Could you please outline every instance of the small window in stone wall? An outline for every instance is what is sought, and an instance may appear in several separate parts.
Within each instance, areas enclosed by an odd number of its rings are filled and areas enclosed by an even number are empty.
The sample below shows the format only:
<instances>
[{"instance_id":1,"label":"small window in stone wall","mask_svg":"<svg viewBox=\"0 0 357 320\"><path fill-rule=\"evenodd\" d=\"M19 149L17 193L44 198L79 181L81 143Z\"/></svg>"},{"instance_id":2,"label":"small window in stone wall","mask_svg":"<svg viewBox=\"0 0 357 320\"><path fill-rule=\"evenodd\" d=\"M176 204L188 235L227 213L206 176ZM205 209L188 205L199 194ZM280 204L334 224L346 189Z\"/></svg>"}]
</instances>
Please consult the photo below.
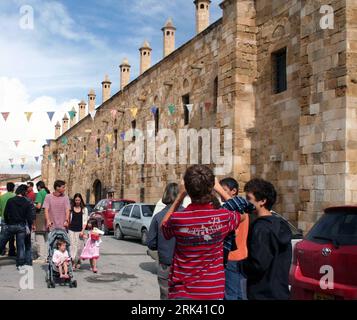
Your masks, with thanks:
<instances>
[{"instance_id":1,"label":"small window in stone wall","mask_svg":"<svg viewBox=\"0 0 357 320\"><path fill-rule=\"evenodd\" d=\"M156 137L159 130L160 118L160 113L159 109L157 109L154 117L155 121L155 135Z\"/></svg>"},{"instance_id":2,"label":"small window in stone wall","mask_svg":"<svg viewBox=\"0 0 357 320\"><path fill-rule=\"evenodd\" d=\"M287 68L286 70L287 63L286 59L287 59L286 55L287 51L285 47L282 49L277 51L272 54L272 77L273 89L273 93L276 94L283 92L287 90Z\"/></svg>"},{"instance_id":3,"label":"small window in stone wall","mask_svg":"<svg viewBox=\"0 0 357 320\"><path fill-rule=\"evenodd\" d=\"M100 151L101 143L100 139L97 139L97 156L99 159L100 155Z\"/></svg>"},{"instance_id":4,"label":"small window in stone wall","mask_svg":"<svg viewBox=\"0 0 357 320\"><path fill-rule=\"evenodd\" d=\"M114 150L117 150L118 146L118 131L116 128L114 131Z\"/></svg>"},{"instance_id":5,"label":"small window in stone wall","mask_svg":"<svg viewBox=\"0 0 357 320\"><path fill-rule=\"evenodd\" d=\"M201 4L200 7L200 9L205 9L205 5L203 4Z\"/></svg>"},{"instance_id":6,"label":"small window in stone wall","mask_svg":"<svg viewBox=\"0 0 357 320\"><path fill-rule=\"evenodd\" d=\"M132 135L132 141L135 142L136 138L135 134L136 124L136 120L133 120L131 123L133 137Z\"/></svg>"}]
</instances>

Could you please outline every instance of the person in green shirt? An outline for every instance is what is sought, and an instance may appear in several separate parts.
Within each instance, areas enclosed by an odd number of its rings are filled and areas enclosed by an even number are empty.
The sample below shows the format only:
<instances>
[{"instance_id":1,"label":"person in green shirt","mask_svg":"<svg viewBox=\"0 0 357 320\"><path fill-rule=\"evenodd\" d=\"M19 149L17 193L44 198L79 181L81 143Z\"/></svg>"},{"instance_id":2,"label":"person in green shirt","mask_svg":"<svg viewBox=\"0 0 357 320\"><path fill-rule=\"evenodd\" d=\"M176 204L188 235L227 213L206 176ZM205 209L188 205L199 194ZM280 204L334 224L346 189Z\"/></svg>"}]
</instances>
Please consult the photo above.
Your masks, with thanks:
<instances>
[{"instance_id":1,"label":"person in green shirt","mask_svg":"<svg viewBox=\"0 0 357 320\"><path fill-rule=\"evenodd\" d=\"M6 193L0 197L0 221L3 222L4 218L4 214L6 205L9 199L10 199L16 196L14 192L15 188L15 184L12 182L8 182L7 185L7 193ZM16 256L15 242L15 238L16 237L12 236L9 241L9 251L8 255L11 256ZM5 249L1 254L1 255L5 255Z\"/></svg>"},{"instance_id":2,"label":"person in green shirt","mask_svg":"<svg viewBox=\"0 0 357 320\"><path fill-rule=\"evenodd\" d=\"M41 263L46 261L47 257L47 230L45 220L44 210L42 208L44 202L46 197L50 192L43 181L39 181L36 185L38 192L36 196L35 202L36 212L36 218L34 226L35 236L35 241L37 249L37 253L38 257L34 262L39 262Z\"/></svg>"}]
</instances>

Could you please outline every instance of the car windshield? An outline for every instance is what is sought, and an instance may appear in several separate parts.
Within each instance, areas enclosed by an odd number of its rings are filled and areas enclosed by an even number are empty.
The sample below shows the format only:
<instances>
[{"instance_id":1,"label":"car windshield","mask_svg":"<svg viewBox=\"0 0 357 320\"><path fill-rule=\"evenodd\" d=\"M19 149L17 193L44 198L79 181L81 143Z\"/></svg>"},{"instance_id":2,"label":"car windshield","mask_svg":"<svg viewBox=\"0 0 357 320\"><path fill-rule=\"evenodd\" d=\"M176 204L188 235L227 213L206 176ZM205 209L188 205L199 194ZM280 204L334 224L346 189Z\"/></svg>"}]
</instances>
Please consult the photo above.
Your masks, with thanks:
<instances>
[{"instance_id":1,"label":"car windshield","mask_svg":"<svg viewBox=\"0 0 357 320\"><path fill-rule=\"evenodd\" d=\"M333 242L342 245L357 245L357 214L340 212L338 213L330 213L324 214L307 235L306 239L313 242L318 243L324 244Z\"/></svg>"},{"instance_id":2,"label":"car windshield","mask_svg":"<svg viewBox=\"0 0 357 320\"><path fill-rule=\"evenodd\" d=\"M120 201L113 201L112 204L112 210L119 211L120 211L120 209L124 207L124 202Z\"/></svg>"},{"instance_id":3,"label":"car windshield","mask_svg":"<svg viewBox=\"0 0 357 320\"><path fill-rule=\"evenodd\" d=\"M143 205L142 208L142 213L144 217L151 217L153 216L154 208L155 210L155 205Z\"/></svg>"}]
</instances>

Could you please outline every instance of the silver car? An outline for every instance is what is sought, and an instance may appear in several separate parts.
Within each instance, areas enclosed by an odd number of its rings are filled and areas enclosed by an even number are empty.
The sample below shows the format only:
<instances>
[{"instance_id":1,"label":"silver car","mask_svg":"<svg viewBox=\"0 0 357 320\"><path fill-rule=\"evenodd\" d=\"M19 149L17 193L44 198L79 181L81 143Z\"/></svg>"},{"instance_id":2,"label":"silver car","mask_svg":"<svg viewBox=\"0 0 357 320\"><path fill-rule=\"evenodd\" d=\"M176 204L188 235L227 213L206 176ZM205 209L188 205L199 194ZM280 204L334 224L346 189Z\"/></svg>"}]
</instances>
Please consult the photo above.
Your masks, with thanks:
<instances>
[{"instance_id":1,"label":"silver car","mask_svg":"<svg viewBox=\"0 0 357 320\"><path fill-rule=\"evenodd\" d=\"M122 240L126 236L130 236L136 238L141 239L142 244L146 245L148 232L149 230L155 207L155 205L148 204L142 203L132 203L134 204L129 204L124 207L115 215L113 223L114 235L115 239Z\"/></svg>"}]
</instances>

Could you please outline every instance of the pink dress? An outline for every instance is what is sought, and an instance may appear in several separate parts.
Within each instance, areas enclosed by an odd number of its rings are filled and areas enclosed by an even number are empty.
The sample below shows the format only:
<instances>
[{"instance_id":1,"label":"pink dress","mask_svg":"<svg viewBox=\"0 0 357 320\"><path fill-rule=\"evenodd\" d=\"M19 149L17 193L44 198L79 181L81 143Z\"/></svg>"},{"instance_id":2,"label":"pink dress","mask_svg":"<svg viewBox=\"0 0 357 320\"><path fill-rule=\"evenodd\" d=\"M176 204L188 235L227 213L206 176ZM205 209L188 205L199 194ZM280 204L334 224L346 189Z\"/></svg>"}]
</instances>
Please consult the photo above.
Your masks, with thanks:
<instances>
[{"instance_id":1,"label":"pink dress","mask_svg":"<svg viewBox=\"0 0 357 320\"><path fill-rule=\"evenodd\" d=\"M99 257L99 247L101 242L100 238L99 240L92 240L90 234L92 233L90 233L82 252L80 257L82 260L91 259L98 259Z\"/></svg>"}]
</instances>

